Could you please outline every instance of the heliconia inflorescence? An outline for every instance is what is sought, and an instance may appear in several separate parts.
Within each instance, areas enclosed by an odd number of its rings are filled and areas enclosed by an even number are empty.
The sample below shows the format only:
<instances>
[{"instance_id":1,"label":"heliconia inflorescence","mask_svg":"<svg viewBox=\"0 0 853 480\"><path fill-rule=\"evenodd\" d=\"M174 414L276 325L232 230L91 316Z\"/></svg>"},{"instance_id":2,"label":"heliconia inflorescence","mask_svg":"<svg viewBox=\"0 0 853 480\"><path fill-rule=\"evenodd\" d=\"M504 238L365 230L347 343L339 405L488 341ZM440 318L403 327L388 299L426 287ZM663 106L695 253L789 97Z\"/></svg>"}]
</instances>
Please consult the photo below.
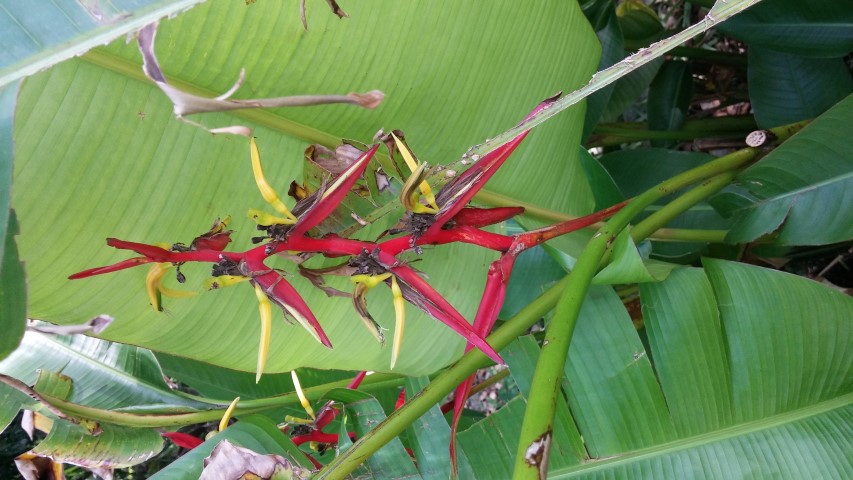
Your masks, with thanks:
<instances>
[{"instance_id":1,"label":"heliconia inflorescence","mask_svg":"<svg viewBox=\"0 0 853 480\"><path fill-rule=\"evenodd\" d=\"M305 328L317 341L330 348L333 344L305 301L281 273L265 265L265 260L277 254L317 254L332 258L346 258L339 267L314 271L299 267L316 278L329 274L350 276L354 285L352 296L357 315L380 343L385 339L382 329L369 313L365 299L366 291L383 283L391 289L396 316L391 355L391 369L399 358L405 317L405 302L410 303L449 327L467 340L468 349L477 348L496 362L502 363L501 358L485 339L492 329L503 302L515 259L522 252L552 238L595 223L615 213L623 203L578 219L515 235L503 235L482 229L525 212L522 207L475 208L468 205L475 195L497 171L527 135L526 131L483 157L435 193L427 180L429 171L427 164L419 162L406 143L401 132L395 131L381 139L392 157L400 154L412 173L401 189L400 200L406 211L395 227L375 241L357 240L336 235L316 233L315 228L335 212L363 174L379 148L377 144L360 153L348 167L288 208L265 176L258 147L253 137L250 142L250 159L257 185L264 199L276 214L252 208L248 215L266 235L252 239L261 245L243 252L226 252L232 231L227 230L228 219L217 220L209 231L195 238L190 244L152 245L113 239L106 240L110 247L136 252L139 256L112 265L85 270L68 277L75 279L108 273L144 264L151 264L146 286L153 309L162 311L161 296L184 296L193 293L166 289L160 279L175 265L180 284L184 279L179 267L186 262L204 262L212 264L211 278L205 281L210 290L240 283L249 283L258 299L262 326L257 368L257 380L261 378L267 360L271 330L271 306L275 305ZM411 251L424 255L423 247L458 242L472 244L498 252L500 256L488 269L486 286L473 325L400 256ZM452 425L454 432L472 381L471 377L457 388ZM559 97L555 96L539 104L531 115L546 107Z\"/></svg>"}]
</instances>

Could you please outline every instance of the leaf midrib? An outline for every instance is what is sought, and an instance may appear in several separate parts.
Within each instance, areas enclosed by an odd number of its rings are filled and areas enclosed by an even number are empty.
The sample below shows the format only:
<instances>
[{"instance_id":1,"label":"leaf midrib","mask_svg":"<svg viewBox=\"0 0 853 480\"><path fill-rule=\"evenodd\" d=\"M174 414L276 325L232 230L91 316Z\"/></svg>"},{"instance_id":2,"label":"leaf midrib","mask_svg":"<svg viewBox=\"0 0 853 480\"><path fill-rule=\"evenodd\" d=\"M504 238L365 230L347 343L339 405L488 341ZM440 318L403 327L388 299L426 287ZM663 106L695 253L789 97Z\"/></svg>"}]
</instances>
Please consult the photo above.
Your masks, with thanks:
<instances>
[{"instance_id":1,"label":"leaf midrib","mask_svg":"<svg viewBox=\"0 0 853 480\"><path fill-rule=\"evenodd\" d=\"M853 178L853 171L845 174L833 177L792 190L776 195L772 195L754 203L748 208L755 208L759 206L790 198L794 198L802 194L804 194L819 190L825 187L832 187L833 185L847 180Z\"/></svg>"},{"instance_id":2,"label":"leaf midrib","mask_svg":"<svg viewBox=\"0 0 853 480\"><path fill-rule=\"evenodd\" d=\"M853 392L839 397L780 414L710 432L657 445L600 461L592 461L588 463L554 471L548 478L568 478L571 474L580 473L586 473L615 466L621 464L629 464L645 459L657 457L676 452L686 450L784 425L815 416L846 406L853 403Z\"/></svg>"}]
</instances>

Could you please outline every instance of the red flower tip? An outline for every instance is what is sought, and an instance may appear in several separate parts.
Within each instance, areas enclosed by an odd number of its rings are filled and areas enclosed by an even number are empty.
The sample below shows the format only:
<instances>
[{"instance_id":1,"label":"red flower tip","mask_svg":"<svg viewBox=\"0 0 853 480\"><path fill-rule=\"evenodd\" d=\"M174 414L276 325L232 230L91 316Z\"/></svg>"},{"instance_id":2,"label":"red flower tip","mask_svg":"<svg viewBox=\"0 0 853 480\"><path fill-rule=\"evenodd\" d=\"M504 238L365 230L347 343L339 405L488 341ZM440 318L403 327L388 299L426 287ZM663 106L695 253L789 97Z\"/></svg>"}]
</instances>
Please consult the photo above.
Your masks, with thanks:
<instances>
[{"instance_id":1,"label":"red flower tip","mask_svg":"<svg viewBox=\"0 0 853 480\"><path fill-rule=\"evenodd\" d=\"M164 432L160 435L167 438L180 447L188 449L192 449L202 444L203 440L194 436L185 433L177 432Z\"/></svg>"},{"instance_id":2,"label":"red flower tip","mask_svg":"<svg viewBox=\"0 0 853 480\"><path fill-rule=\"evenodd\" d=\"M522 207L502 207L487 209L469 207L465 207L458 212L452 219L453 224L459 226L482 227L499 223L524 213L525 209Z\"/></svg>"},{"instance_id":3,"label":"red flower tip","mask_svg":"<svg viewBox=\"0 0 853 480\"><path fill-rule=\"evenodd\" d=\"M365 171L368 164L375 154L379 147L377 143L354 162L348 169L343 172L322 192L321 197L309 210L300 215L298 221L289 232L289 236L296 237L303 235L326 219L339 205L351 190L353 186Z\"/></svg>"},{"instance_id":4,"label":"red flower tip","mask_svg":"<svg viewBox=\"0 0 853 480\"><path fill-rule=\"evenodd\" d=\"M347 387L348 389L352 389L354 390L358 388L365 377L367 373L367 371L360 371L348 385Z\"/></svg>"},{"instance_id":5,"label":"red flower tip","mask_svg":"<svg viewBox=\"0 0 853 480\"><path fill-rule=\"evenodd\" d=\"M146 257L152 261L159 262L169 262L172 254L172 252L157 246L134 242L126 241L114 238L107 238L107 245L119 249L130 250Z\"/></svg>"},{"instance_id":6,"label":"red flower tip","mask_svg":"<svg viewBox=\"0 0 853 480\"><path fill-rule=\"evenodd\" d=\"M395 410L399 409L405 404L406 400L406 392L405 388L403 388L398 395L398 397L395 404Z\"/></svg>"},{"instance_id":7,"label":"red flower tip","mask_svg":"<svg viewBox=\"0 0 853 480\"><path fill-rule=\"evenodd\" d=\"M152 262L153 260L143 257L137 257L125 260L112 265L88 269L71 275L68 278L72 280L79 279L126 269L139 265Z\"/></svg>"}]
</instances>

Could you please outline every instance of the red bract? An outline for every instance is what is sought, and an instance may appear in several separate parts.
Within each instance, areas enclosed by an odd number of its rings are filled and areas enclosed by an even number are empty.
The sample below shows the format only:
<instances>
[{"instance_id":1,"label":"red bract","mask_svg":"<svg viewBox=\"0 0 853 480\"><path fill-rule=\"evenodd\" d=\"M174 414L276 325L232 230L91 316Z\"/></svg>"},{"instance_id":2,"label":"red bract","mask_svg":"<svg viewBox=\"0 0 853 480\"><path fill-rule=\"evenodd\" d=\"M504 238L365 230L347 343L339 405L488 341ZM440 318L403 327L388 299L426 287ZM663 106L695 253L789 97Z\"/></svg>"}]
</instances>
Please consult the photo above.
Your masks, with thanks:
<instances>
[{"instance_id":1,"label":"red bract","mask_svg":"<svg viewBox=\"0 0 853 480\"><path fill-rule=\"evenodd\" d=\"M204 440L188 434L179 432L164 432L160 434L166 438L167 438L180 447L188 449L192 449L202 444Z\"/></svg>"}]
</instances>

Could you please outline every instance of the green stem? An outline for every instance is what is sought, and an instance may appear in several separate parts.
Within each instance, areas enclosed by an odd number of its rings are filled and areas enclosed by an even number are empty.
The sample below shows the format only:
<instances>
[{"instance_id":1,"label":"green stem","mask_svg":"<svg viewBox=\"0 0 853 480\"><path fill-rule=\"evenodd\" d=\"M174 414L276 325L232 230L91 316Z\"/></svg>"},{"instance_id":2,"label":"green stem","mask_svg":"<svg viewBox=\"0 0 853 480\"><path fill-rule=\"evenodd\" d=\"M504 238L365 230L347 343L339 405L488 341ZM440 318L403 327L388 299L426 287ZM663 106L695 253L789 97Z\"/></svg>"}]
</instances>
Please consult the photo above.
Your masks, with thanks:
<instances>
[{"instance_id":1,"label":"green stem","mask_svg":"<svg viewBox=\"0 0 853 480\"><path fill-rule=\"evenodd\" d=\"M229 402L224 403L222 407L204 410L178 413L139 413L108 410L77 404L42 394L43 402L49 408L57 409L68 416L139 428L150 428L180 426L201 423L220 419L224 414ZM300 401L295 392L264 398L239 401L234 415L250 414L290 405L299 405ZM359 390L370 391L379 391L402 385L404 380L401 376L385 374L376 374L365 377ZM330 389L348 386L349 380L342 380L304 389L306 397L313 401L320 400Z\"/></svg>"},{"instance_id":2,"label":"green stem","mask_svg":"<svg viewBox=\"0 0 853 480\"><path fill-rule=\"evenodd\" d=\"M671 241L686 242L709 243L724 243L728 232L727 230L691 229L680 229L660 228L647 237L659 241Z\"/></svg>"},{"instance_id":3,"label":"green stem","mask_svg":"<svg viewBox=\"0 0 853 480\"><path fill-rule=\"evenodd\" d=\"M679 130L669 131L648 130L647 123L637 122L610 124L603 124L596 127L586 143L586 147L608 146L645 140L659 139L666 140L691 140L699 138L735 138L744 136L757 127L753 116L733 116L731 117L718 117L687 120L684 126Z\"/></svg>"},{"instance_id":4,"label":"green stem","mask_svg":"<svg viewBox=\"0 0 853 480\"><path fill-rule=\"evenodd\" d=\"M672 216L684 211L721 188L733 178L732 172L754 159L761 151L755 148L745 148L675 176L638 196L609 220L588 243L568 277L569 286L563 293L556 307L554 317L547 327L543 344L532 382L516 455L514 479L541 479L547 475L547 462L551 445L555 404L553 400L557 394L573 333L581 308L594 276L600 269L612 243L620 232L629 225L630 221L651 204L675 191L710 177L715 177L677 199L673 207L665 206L655 220L662 223L647 222L634 236L635 240L642 240L645 234L654 231L670 220ZM782 142L802 126L790 125L772 130Z\"/></svg>"},{"instance_id":5,"label":"green stem","mask_svg":"<svg viewBox=\"0 0 853 480\"><path fill-rule=\"evenodd\" d=\"M548 222L563 222L576 219L581 217L570 215L540 207L529 203L523 202L511 197L483 189L475 197L476 201L493 207L512 206L519 206L525 208L525 215L537 220ZM727 234L727 230L702 230L667 228L662 228L652 233L649 237L655 240L668 241L698 242L717 243L722 242ZM588 228L599 228L605 224L599 222Z\"/></svg>"},{"instance_id":6,"label":"green stem","mask_svg":"<svg viewBox=\"0 0 853 480\"><path fill-rule=\"evenodd\" d=\"M734 179L734 172L727 172L711 178L700 184L658 210L634 226L631 230L632 238L636 241L646 238L655 231L661 225L665 225L694 205L725 187Z\"/></svg>"},{"instance_id":7,"label":"green stem","mask_svg":"<svg viewBox=\"0 0 853 480\"><path fill-rule=\"evenodd\" d=\"M620 78L657 58L695 36L704 32L721 22L757 3L762 0L729 0L725 2L718 2L708 15L700 21L684 30L653 44L647 48L643 49L608 68L595 74L588 84L559 99L547 108L518 125L471 149L465 155L469 157L474 155L483 156L524 132L537 126Z\"/></svg>"}]
</instances>

